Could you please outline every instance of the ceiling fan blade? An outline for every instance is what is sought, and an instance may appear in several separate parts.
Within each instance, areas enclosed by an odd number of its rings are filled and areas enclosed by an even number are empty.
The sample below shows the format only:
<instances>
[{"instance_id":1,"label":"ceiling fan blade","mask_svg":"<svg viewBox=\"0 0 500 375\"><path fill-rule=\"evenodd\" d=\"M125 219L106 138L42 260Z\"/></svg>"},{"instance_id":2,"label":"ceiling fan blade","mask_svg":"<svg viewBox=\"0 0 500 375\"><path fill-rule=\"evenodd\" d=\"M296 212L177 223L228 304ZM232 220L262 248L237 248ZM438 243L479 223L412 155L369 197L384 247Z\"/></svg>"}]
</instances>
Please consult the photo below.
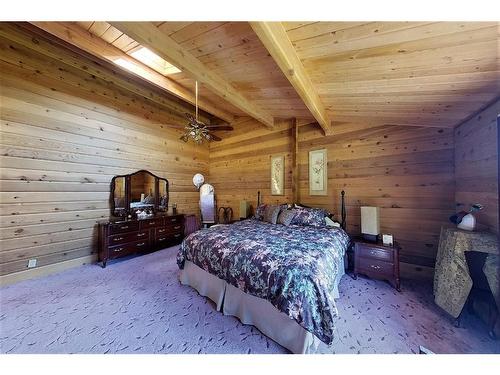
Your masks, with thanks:
<instances>
[{"instance_id":1,"label":"ceiling fan blade","mask_svg":"<svg viewBox=\"0 0 500 375\"><path fill-rule=\"evenodd\" d=\"M188 137L185 133L184 135L182 135L179 139L183 141L184 142L188 142Z\"/></svg>"},{"instance_id":2,"label":"ceiling fan blade","mask_svg":"<svg viewBox=\"0 0 500 375\"><path fill-rule=\"evenodd\" d=\"M181 129L185 129L186 125L176 124L167 124L166 126L169 128Z\"/></svg>"},{"instance_id":3,"label":"ceiling fan blade","mask_svg":"<svg viewBox=\"0 0 500 375\"><path fill-rule=\"evenodd\" d=\"M210 137L212 141L220 141L223 140L219 137L215 135L210 133Z\"/></svg>"},{"instance_id":4,"label":"ceiling fan blade","mask_svg":"<svg viewBox=\"0 0 500 375\"><path fill-rule=\"evenodd\" d=\"M226 131L231 131L235 129L231 126L219 125L208 125L207 124L206 129L213 131L221 130Z\"/></svg>"}]
</instances>

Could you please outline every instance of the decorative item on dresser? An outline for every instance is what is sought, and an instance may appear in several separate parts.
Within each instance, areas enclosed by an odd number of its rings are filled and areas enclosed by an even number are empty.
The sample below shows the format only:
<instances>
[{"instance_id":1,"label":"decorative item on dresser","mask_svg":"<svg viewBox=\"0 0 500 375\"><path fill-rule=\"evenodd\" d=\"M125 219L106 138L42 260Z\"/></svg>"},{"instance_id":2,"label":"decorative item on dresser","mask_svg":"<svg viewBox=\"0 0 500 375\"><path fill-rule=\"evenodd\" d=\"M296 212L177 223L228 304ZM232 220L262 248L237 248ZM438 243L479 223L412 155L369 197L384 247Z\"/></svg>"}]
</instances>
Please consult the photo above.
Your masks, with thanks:
<instances>
[{"instance_id":1,"label":"decorative item on dresser","mask_svg":"<svg viewBox=\"0 0 500 375\"><path fill-rule=\"evenodd\" d=\"M400 247L398 243L394 242L393 246L386 246L379 242L375 243L366 241L360 238L353 238L354 248L354 279L359 274L363 274L375 278L387 280L400 292L399 257Z\"/></svg>"},{"instance_id":2,"label":"decorative item on dresser","mask_svg":"<svg viewBox=\"0 0 500 375\"><path fill-rule=\"evenodd\" d=\"M98 248L99 259L105 267L108 260L114 259L135 253L143 253L170 246L180 243L184 237L184 215L180 214L168 215L169 185L168 180L158 177L145 169L128 175L116 176L111 180L110 199L111 214L109 219L98 222Z\"/></svg>"},{"instance_id":3,"label":"decorative item on dresser","mask_svg":"<svg viewBox=\"0 0 500 375\"><path fill-rule=\"evenodd\" d=\"M136 253L145 253L171 246L181 243L184 237L184 215L158 215L153 218L124 220L122 219L99 222L99 259L105 268L107 261Z\"/></svg>"}]
</instances>

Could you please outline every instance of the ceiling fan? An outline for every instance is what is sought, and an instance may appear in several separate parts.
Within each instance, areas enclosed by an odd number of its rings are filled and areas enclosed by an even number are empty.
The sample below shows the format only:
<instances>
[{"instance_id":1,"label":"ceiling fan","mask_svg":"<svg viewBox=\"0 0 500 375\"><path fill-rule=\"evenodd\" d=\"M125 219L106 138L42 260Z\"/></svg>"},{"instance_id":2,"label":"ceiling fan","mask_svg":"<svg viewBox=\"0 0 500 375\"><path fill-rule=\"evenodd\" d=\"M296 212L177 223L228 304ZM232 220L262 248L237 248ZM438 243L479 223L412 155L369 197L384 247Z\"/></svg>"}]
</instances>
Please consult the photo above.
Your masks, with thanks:
<instances>
[{"instance_id":1,"label":"ceiling fan","mask_svg":"<svg viewBox=\"0 0 500 375\"><path fill-rule=\"evenodd\" d=\"M192 114L186 113L185 114L188 120L188 124L184 128L185 132L180 138L182 141L187 142L191 139L200 145L204 141L221 141L221 138L211 132L216 131L229 131L234 130L232 126L220 124L208 125L198 120L198 83L196 80L195 100L195 104L196 112L194 117Z\"/></svg>"}]
</instances>

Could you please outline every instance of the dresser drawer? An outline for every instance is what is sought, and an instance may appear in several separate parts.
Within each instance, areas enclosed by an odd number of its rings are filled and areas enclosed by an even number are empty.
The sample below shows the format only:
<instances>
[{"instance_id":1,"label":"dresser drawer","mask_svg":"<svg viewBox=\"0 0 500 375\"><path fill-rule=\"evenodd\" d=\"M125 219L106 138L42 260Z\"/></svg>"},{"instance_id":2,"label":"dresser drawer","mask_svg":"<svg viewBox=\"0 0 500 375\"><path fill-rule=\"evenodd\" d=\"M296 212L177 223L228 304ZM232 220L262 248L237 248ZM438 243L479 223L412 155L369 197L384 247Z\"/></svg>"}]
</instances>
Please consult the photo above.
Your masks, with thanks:
<instances>
[{"instance_id":1,"label":"dresser drawer","mask_svg":"<svg viewBox=\"0 0 500 375\"><path fill-rule=\"evenodd\" d=\"M183 216L181 215L177 216L169 216L164 218L165 220L165 225L168 226L172 225L183 224Z\"/></svg>"},{"instance_id":2,"label":"dresser drawer","mask_svg":"<svg viewBox=\"0 0 500 375\"><path fill-rule=\"evenodd\" d=\"M374 247L367 245L358 243L356 246L357 255L360 257L382 260L382 261L393 262L394 258L392 249L385 249Z\"/></svg>"},{"instance_id":3,"label":"dresser drawer","mask_svg":"<svg viewBox=\"0 0 500 375\"><path fill-rule=\"evenodd\" d=\"M118 244L122 244L134 241L143 240L148 240L149 238L149 231L145 231L135 232L118 234L109 237L109 241L108 242L109 246L113 246Z\"/></svg>"},{"instance_id":4,"label":"dresser drawer","mask_svg":"<svg viewBox=\"0 0 500 375\"><path fill-rule=\"evenodd\" d=\"M156 228L156 232L157 234L176 233L183 233L184 229L183 225L181 224L172 224L174 225L170 225L159 228Z\"/></svg>"},{"instance_id":5,"label":"dresser drawer","mask_svg":"<svg viewBox=\"0 0 500 375\"><path fill-rule=\"evenodd\" d=\"M156 245L161 247L161 246L165 247L180 243L182 239L182 233L168 233L164 235L157 235L156 240Z\"/></svg>"},{"instance_id":6,"label":"dresser drawer","mask_svg":"<svg viewBox=\"0 0 500 375\"><path fill-rule=\"evenodd\" d=\"M114 234L127 232L138 231L139 229L139 224L136 220L136 222L128 222L112 224L109 225L109 234Z\"/></svg>"},{"instance_id":7,"label":"dresser drawer","mask_svg":"<svg viewBox=\"0 0 500 375\"><path fill-rule=\"evenodd\" d=\"M143 251L148 248L149 244L149 240L145 239L147 240L142 240L128 243L120 245L109 247L109 257L110 259L123 256L137 252Z\"/></svg>"},{"instance_id":8,"label":"dresser drawer","mask_svg":"<svg viewBox=\"0 0 500 375\"><path fill-rule=\"evenodd\" d=\"M361 258L356 259L356 267L359 272L365 272L370 274L374 274L393 275L394 269L394 264L374 259L365 258L359 257Z\"/></svg>"},{"instance_id":9,"label":"dresser drawer","mask_svg":"<svg viewBox=\"0 0 500 375\"><path fill-rule=\"evenodd\" d=\"M140 228L142 229L151 228L159 226L163 226L164 223L163 218L155 218L157 219L152 219L140 220Z\"/></svg>"}]
</instances>

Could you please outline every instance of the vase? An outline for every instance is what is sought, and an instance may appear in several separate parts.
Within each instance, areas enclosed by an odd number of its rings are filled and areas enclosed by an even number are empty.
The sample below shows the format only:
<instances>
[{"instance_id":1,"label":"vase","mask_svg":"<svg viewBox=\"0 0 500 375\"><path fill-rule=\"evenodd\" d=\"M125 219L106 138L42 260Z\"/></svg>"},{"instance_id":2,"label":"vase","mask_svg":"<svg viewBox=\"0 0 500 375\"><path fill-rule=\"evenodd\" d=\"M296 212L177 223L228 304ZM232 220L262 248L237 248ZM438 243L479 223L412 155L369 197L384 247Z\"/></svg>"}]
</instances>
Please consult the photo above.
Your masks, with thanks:
<instances>
[{"instance_id":1,"label":"vase","mask_svg":"<svg viewBox=\"0 0 500 375\"><path fill-rule=\"evenodd\" d=\"M463 217L461 222L457 225L457 228L464 230L473 231L475 230L476 224L476 219L474 215L470 213Z\"/></svg>"}]
</instances>

